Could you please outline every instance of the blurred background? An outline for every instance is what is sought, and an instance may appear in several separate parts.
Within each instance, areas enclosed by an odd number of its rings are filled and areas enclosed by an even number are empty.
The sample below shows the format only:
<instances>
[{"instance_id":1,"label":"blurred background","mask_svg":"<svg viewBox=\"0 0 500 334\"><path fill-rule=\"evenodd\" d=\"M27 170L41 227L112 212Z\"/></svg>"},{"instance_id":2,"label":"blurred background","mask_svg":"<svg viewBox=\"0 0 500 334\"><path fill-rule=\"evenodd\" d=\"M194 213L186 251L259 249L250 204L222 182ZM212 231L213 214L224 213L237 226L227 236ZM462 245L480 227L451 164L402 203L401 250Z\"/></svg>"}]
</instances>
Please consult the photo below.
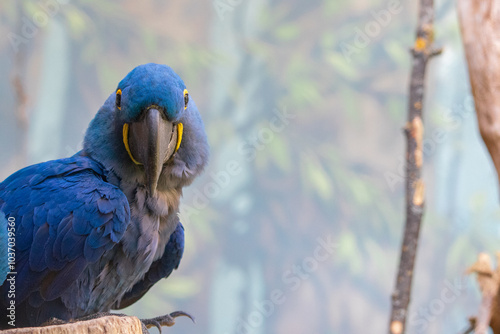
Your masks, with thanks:
<instances>
[{"instance_id":1,"label":"blurred background","mask_svg":"<svg viewBox=\"0 0 500 334\"><path fill-rule=\"evenodd\" d=\"M400 1L274 0L226 0L196 1L2 0L0 4L0 180L29 164L73 155L81 149L84 132L95 113L123 77L138 64L153 62L169 64L184 80L203 117L211 148L211 162L204 175L185 191L180 214L186 230L186 250L179 269L124 312L146 318L181 309L196 316L196 324L181 318L169 332L215 334L308 333L375 333L386 332L404 222L403 167L405 144L402 128L406 121L408 84L417 13L417 4ZM444 46L444 54L431 60L427 76L425 115L424 175L427 198L407 333L456 333L467 327L467 317L476 313L480 298L476 283L463 273L481 251L493 252L500 249L500 238L497 181L489 156L479 136L453 0L437 0L436 7L436 46Z\"/></svg>"}]
</instances>

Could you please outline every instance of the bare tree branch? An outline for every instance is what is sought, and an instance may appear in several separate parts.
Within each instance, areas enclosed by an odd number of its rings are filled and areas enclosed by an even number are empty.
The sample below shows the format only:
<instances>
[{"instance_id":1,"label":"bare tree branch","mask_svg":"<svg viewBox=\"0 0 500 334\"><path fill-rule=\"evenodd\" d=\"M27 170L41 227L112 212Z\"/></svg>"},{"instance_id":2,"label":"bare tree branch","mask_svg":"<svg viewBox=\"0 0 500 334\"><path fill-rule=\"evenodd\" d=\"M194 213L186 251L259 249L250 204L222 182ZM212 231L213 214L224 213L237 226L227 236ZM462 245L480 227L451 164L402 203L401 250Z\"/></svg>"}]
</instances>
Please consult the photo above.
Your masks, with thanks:
<instances>
[{"instance_id":1,"label":"bare tree branch","mask_svg":"<svg viewBox=\"0 0 500 334\"><path fill-rule=\"evenodd\" d=\"M422 148L424 128L422 118L425 73L428 60L433 56L438 54L442 51L433 49L433 0L421 0L415 44L412 50L413 58L413 66L410 80L408 124L404 127L407 139L406 172L406 222L398 272L395 289L392 296L392 309L390 317L389 334L404 334L408 307L410 300L412 281L420 228L424 206L424 183L421 177L421 171L423 163L423 152Z\"/></svg>"}]
</instances>

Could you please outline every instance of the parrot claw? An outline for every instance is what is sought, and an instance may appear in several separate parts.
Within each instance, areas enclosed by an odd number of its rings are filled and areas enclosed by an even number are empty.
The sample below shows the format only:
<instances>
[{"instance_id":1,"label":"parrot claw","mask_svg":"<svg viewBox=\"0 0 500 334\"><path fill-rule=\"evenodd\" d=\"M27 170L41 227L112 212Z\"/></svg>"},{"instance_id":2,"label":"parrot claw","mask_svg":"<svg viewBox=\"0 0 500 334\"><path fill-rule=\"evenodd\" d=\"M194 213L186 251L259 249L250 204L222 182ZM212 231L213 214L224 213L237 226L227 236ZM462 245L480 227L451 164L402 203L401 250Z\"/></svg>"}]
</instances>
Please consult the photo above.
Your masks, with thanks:
<instances>
[{"instance_id":1,"label":"parrot claw","mask_svg":"<svg viewBox=\"0 0 500 334\"><path fill-rule=\"evenodd\" d=\"M67 324L67 321L65 321L61 319L53 317L54 318L51 318L47 321L41 324L40 327L51 326L58 325L62 325Z\"/></svg>"},{"instance_id":2,"label":"parrot claw","mask_svg":"<svg viewBox=\"0 0 500 334\"><path fill-rule=\"evenodd\" d=\"M141 321L148 329L152 327L157 327L160 333L161 334L162 332L161 327L164 326L170 327L174 325L175 323L175 318L179 317L180 316L184 316L189 318L194 322L195 322L194 318L189 314L185 312L181 311L176 311L169 314L148 319L141 319Z\"/></svg>"},{"instance_id":3,"label":"parrot claw","mask_svg":"<svg viewBox=\"0 0 500 334\"><path fill-rule=\"evenodd\" d=\"M141 321L146 328L148 329L154 326L155 327L157 328L160 334L162 333L162 331L161 327L162 327L160 323L154 319L141 319Z\"/></svg>"}]
</instances>

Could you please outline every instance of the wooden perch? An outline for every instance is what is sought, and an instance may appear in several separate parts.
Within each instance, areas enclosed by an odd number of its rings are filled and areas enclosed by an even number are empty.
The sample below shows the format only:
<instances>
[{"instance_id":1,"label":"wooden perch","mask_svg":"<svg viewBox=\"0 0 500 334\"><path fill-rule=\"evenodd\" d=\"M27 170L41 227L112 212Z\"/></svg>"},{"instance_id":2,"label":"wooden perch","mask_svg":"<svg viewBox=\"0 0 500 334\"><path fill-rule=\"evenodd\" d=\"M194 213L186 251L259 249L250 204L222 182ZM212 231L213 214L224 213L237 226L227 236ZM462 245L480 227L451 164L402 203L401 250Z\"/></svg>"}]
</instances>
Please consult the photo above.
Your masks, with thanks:
<instances>
[{"instance_id":1,"label":"wooden perch","mask_svg":"<svg viewBox=\"0 0 500 334\"><path fill-rule=\"evenodd\" d=\"M500 2L493 0L458 0L458 8L459 20L472 90L480 133L490 154L500 181Z\"/></svg>"},{"instance_id":2,"label":"wooden perch","mask_svg":"<svg viewBox=\"0 0 500 334\"><path fill-rule=\"evenodd\" d=\"M425 75L427 63L432 56L439 54L440 50L433 49L433 0L420 0L420 6L415 44L412 50L413 58L413 66L410 79L408 120L405 130L407 141L406 168L406 221L396 284L392 297L392 309L390 317L389 334L401 334L405 332L405 326L410 298L414 266L420 228L424 207L425 189L421 174L423 162L423 134L424 130L422 113Z\"/></svg>"},{"instance_id":3,"label":"wooden perch","mask_svg":"<svg viewBox=\"0 0 500 334\"><path fill-rule=\"evenodd\" d=\"M486 334L488 330L489 325L492 329L494 334L500 334L500 307L499 303L500 267L498 264L500 260L500 253L497 253L497 267L494 271L491 264L491 259L489 255L485 253L480 253L477 262L470 267L467 271L468 275L473 273L477 274L477 279L482 295L482 300L477 317L469 319L471 325L474 329L474 334Z\"/></svg>"},{"instance_id":4,"label":"wooden perch","mask_svg":"<svg viewBox=\"0 0 500 334\"><path fill-rule=\"evenodd\" d=\"M2 331L2 334L100 334L104 333L109 334L138 334L142 333L141 321L138 318L129 316L107 316L99 318L85 321L74 322L62 325L31 328L21 328Z\"/></svg>"}]
</instances>

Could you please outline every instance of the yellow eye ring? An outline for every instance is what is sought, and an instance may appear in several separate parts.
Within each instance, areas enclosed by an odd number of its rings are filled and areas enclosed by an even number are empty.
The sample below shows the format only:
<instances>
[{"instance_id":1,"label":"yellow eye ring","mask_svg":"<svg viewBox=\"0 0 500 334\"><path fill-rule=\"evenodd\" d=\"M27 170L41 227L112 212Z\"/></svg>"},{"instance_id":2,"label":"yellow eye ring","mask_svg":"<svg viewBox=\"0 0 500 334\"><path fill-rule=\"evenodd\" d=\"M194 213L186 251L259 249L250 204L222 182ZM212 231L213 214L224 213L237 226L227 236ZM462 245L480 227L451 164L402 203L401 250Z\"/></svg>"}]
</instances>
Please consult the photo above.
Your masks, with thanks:
<instances>
[{"instance_id":1,"label":"yellow eye ring","mask_svg":"<svg viewBox=\"0 0 500 334\"><path fill-rule=\"evenodd\" d=\"M184 110L186 110L188 105L189 99L189 94L187 89L185 89L184 92L184 101L185 105Z\"/></svg>"},{"instance_id":2,"label":"yellow eye ring","mask_svg":"<svg viewBox=\"0 0 500 334\"><path fill-rule=\"evenodd\" d=\"M121 97L122 93L121 89L118 89L116 92L116 100L115 102L116 106L120 111L121 109Z\"/></svg>"}]
</instances>

